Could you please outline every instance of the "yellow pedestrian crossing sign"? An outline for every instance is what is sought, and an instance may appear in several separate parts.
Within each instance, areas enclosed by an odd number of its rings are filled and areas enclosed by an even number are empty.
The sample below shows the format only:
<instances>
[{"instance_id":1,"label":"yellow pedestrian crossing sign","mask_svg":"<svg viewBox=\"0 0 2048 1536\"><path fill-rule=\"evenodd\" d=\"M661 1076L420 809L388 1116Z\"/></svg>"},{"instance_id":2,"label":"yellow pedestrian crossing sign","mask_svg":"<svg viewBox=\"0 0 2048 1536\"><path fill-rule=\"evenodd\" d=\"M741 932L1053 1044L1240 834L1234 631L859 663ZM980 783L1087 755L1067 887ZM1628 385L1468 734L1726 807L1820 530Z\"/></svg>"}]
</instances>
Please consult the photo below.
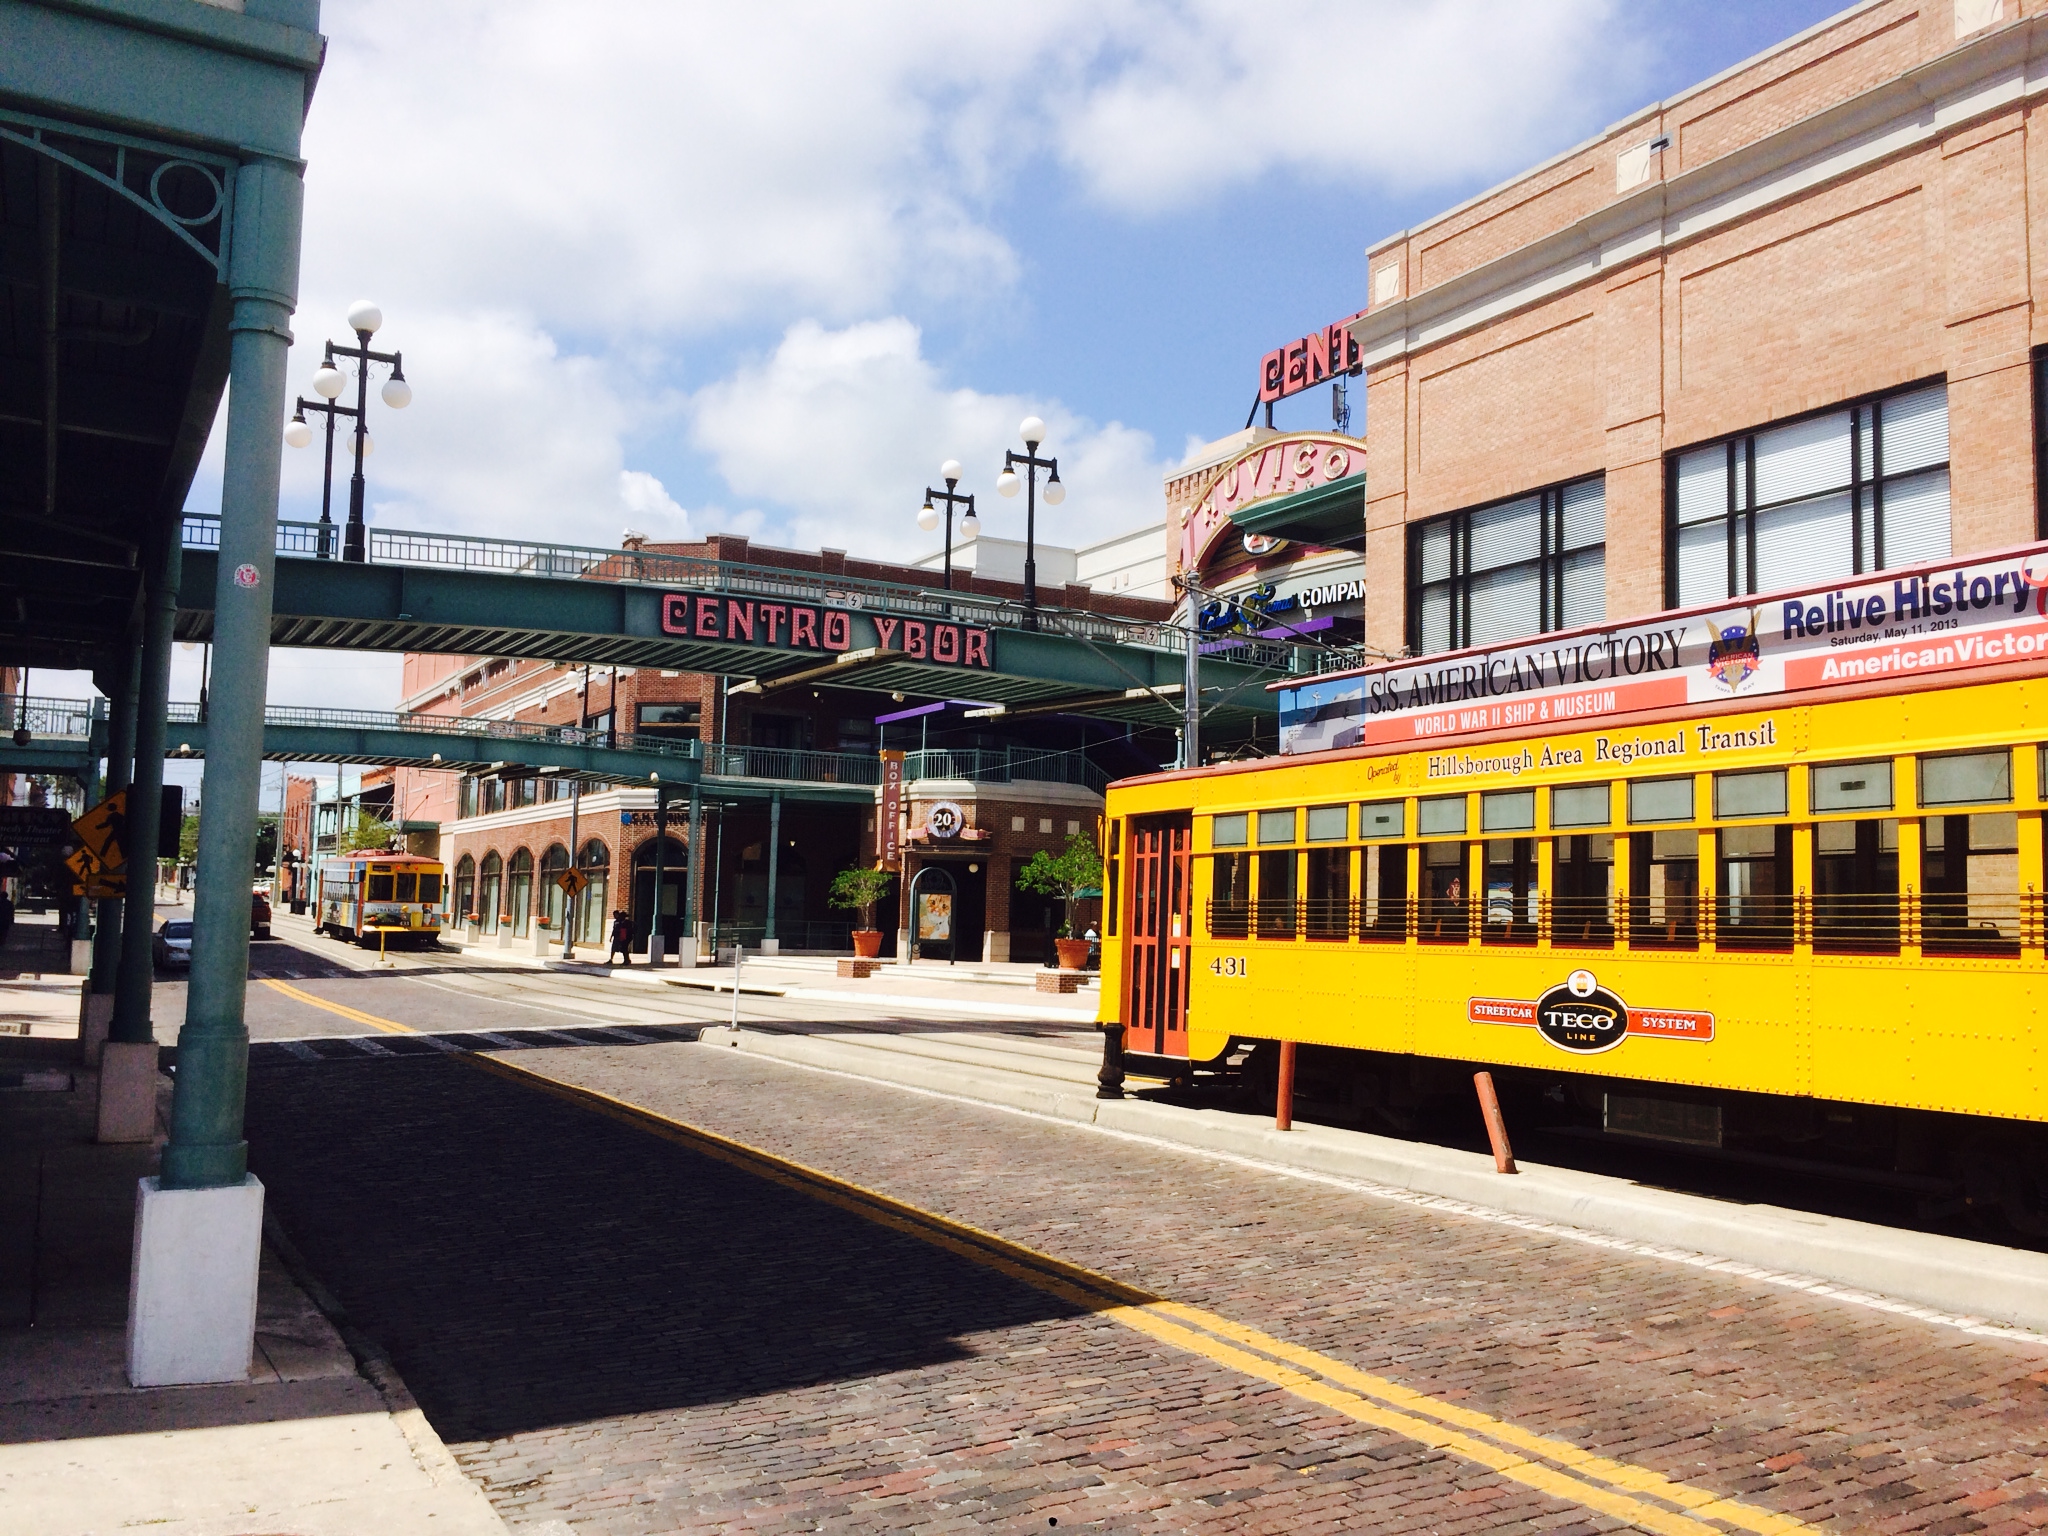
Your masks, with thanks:
<instances>
[{"instance_id":1,"label":"yellow pedestrian crossing sign","mask_svg":"<svg viewBox=\"0 0 2048 1536\"><path fill-rule=\"evenodd\" d=\"M124 789L114 793L76 819L71 827L85 849L89 850L99 864L112 868L126 864L126 819L128 791Z\"/></svg>"},{"instance_id":2,"label":"yellow pedestrian crossing sign","mask_svg":"<svg viewBox=\"0 0 2048 1536\"><path fill-rule=\"evenodd\" d=\"M64 862L74 875L73 894L98 899L118 898L126 894L126 867L108 867L87 847L78 847Z\"/></svg>"},{"instance_id":3,"label":"yellow pedestrian crossing sign","mask_svg":"<svg viewBox=\"0 0 2048 1536\"><path fill-rule=\"evenodd\" d=\"M570 869L562 872L556 878L556 882L566 895L572 898L580 894L590 884L589 877L580 870Z\"/></svg>"}]
</instances>

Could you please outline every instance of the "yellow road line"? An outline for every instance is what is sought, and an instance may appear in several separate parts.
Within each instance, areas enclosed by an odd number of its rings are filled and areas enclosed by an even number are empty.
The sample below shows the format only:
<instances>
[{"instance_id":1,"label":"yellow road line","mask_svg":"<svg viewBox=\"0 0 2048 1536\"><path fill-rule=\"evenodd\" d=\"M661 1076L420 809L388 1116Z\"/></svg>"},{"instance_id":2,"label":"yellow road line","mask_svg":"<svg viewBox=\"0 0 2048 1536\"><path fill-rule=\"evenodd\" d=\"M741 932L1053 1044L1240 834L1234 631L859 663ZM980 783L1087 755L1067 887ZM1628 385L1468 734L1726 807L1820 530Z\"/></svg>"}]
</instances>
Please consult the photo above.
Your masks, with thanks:
<instances>
[{"instance_id":1,"label":"yellow road line","mask_svg":"<svg viewBox=\"0 0 2048 1536\"><path fill-rule=\"evenodd\" d=\"M366 1013L316 996L301 989L271 978L258 978L267 986L298 1001L389 1033L416 1033L411 1027Z\"/></svg>"},{"instance_id":2,"label":"yellow road line","mask_svg":"<svg viewBox=\"0 0 2048 1536\"><path fill-rule=\"evenodd\" d=\"M1810 1529L1800 1521L1714 1494L1419 1392L1204 1310L1166 1300L1082 1267L790 1160L595 1090L569 1084L502 1059L471 1055L476 1066L527 1084L988 1267L1163 1342L1365 1422L1482 1465L1524 1485L1665 1536L1711 1536L1715 1521L1763 1536L1785 1536ZM1682 1507L1673 1511L1645 1501L1645 1496Z\"/></svg>"}]
</instances>

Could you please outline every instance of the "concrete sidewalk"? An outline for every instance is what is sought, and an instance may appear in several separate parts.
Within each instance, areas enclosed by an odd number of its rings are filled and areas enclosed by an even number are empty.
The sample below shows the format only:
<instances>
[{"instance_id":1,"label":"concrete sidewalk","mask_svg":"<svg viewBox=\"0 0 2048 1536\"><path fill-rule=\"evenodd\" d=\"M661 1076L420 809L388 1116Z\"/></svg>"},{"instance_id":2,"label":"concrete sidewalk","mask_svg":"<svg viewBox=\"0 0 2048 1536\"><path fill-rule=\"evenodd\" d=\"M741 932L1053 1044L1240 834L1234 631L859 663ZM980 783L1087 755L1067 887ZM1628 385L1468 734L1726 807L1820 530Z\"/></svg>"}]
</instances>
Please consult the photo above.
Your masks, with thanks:
<instances>
[{"instance_id":1,"label":"concrete sidewalk","mask_svg":"<svg viewBox=\"0 0 2048 1536\"><path fill-rule=\"evenodd\" d=\"M1726 1271L1980 1331L2048 1335L2048 1254L1771 1206L1718 1200L1576 1170L1522 1162L1519 1176L1498 1175L1489 1156L1363 1132L1304 1124L1282 1133L1268 1117L1130 1098L1099 1101L1093 1076L1100 1052L1081 1034L1057 1040L830 1029L770 1025L758 1028L707 1027L699 1048L739 1049L768 1059L1052 1118L1100 1132L1229 1159L1288 1175L1340 1183L1364 1193L1538 1229L1635 1253Z\"/></svg>"},{"instance_id":2,"label":"concrete sidewalk","mask_svg":"<svg viewBox=\"0 0 2048 1536\"><path fill-rule=\"evenodd\" d=\"M137 1178L156 1171L171 1084L160 1078L158 1136L154 1144L96 1144L97 1073L76 1064L76 983L69 989L72 1039L0 1039L0 1530L57 1536L145 1529L171 1536L244 1536L251 1532L290 1532L294 1536L428 1536L502 1536L504 1527L480 1491L464 1477L399 1382L363 1340L354 1352L267 1242L261 1267L255 1354L246 1384L136 1390L125 1379L125 1324ZM49 1001L0 982L0 1013L40 1015Z\"/></svg>"}]
</instances>

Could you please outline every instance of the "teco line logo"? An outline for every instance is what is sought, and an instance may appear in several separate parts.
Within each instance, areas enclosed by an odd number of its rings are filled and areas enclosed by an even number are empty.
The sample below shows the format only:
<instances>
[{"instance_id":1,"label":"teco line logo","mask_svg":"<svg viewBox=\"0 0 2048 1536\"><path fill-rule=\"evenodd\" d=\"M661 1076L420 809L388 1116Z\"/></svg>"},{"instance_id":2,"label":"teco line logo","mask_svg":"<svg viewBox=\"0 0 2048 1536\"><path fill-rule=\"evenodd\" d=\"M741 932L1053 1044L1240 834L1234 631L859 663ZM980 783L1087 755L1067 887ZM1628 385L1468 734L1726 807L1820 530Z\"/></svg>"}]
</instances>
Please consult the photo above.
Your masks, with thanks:
<instances>
[{"instance_id":1,"label":"teco line logo","mask_svg":"<svg viewBox=\"0 0 2048 1536\"><path fill-rule=\"evenodd\" d=\"M1591 970L1574 970L1563 983L1547 990L1535 1001L1475 997L1468 999L1468 1022L1533 1027L1551 1044L1574 1055L1590 1055L1612 1050L1630 1035L1706 1043L1715 1039L1714 1015L1690 1010L1630 1008L1614 993L1601 987Z\"/></svg>"}]
</instances>

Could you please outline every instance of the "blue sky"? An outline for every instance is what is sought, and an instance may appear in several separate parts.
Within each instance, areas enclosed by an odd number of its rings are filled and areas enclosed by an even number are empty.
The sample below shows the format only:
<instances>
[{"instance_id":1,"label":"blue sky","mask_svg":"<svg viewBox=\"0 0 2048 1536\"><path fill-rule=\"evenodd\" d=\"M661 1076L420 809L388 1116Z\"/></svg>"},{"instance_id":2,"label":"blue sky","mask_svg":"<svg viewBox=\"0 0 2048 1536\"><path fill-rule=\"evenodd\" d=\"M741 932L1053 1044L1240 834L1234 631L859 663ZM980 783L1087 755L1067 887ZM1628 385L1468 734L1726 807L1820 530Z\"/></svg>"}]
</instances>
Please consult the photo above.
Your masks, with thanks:
<instances>
[{"instance_id":1,"label":"blue sky","mask_svg":"<svg viewBox=\"0 0 2048 1536\"><path fill-rule=\"evenodd\" d=\"M742 530L770 542L908 557L930 548L912 513L942 458L967 462L966 489L987 491L1022 415L1046 416L1071 494L1041 538L1084 543L1161 517L1160 477L1188 446L1242 426L1263 352L1363 306L1365 248L1834 13L1835 6L1782 0L1040 0L1030 8L962 7L947 0L785 0L748 8L633 0L574 8L539 0L328 0L330 54L308 122L306 238L291 385L302 391L351 299L374 296L388 317L379 344L404 349L417 399L402 416L373 406L372 521L610 546L629 525L663 538ZM273 700L391 707L398 691L394 659L280 654L272 663ZM318 449L287 454L284 515L310 517L318 507ZM1284 405L1283 425L1326 422L1326 391ZM188 504L218 504L218 444ZM197 657L179 659L178 692L195 693Z\"/></svg>"}]
</instances>

